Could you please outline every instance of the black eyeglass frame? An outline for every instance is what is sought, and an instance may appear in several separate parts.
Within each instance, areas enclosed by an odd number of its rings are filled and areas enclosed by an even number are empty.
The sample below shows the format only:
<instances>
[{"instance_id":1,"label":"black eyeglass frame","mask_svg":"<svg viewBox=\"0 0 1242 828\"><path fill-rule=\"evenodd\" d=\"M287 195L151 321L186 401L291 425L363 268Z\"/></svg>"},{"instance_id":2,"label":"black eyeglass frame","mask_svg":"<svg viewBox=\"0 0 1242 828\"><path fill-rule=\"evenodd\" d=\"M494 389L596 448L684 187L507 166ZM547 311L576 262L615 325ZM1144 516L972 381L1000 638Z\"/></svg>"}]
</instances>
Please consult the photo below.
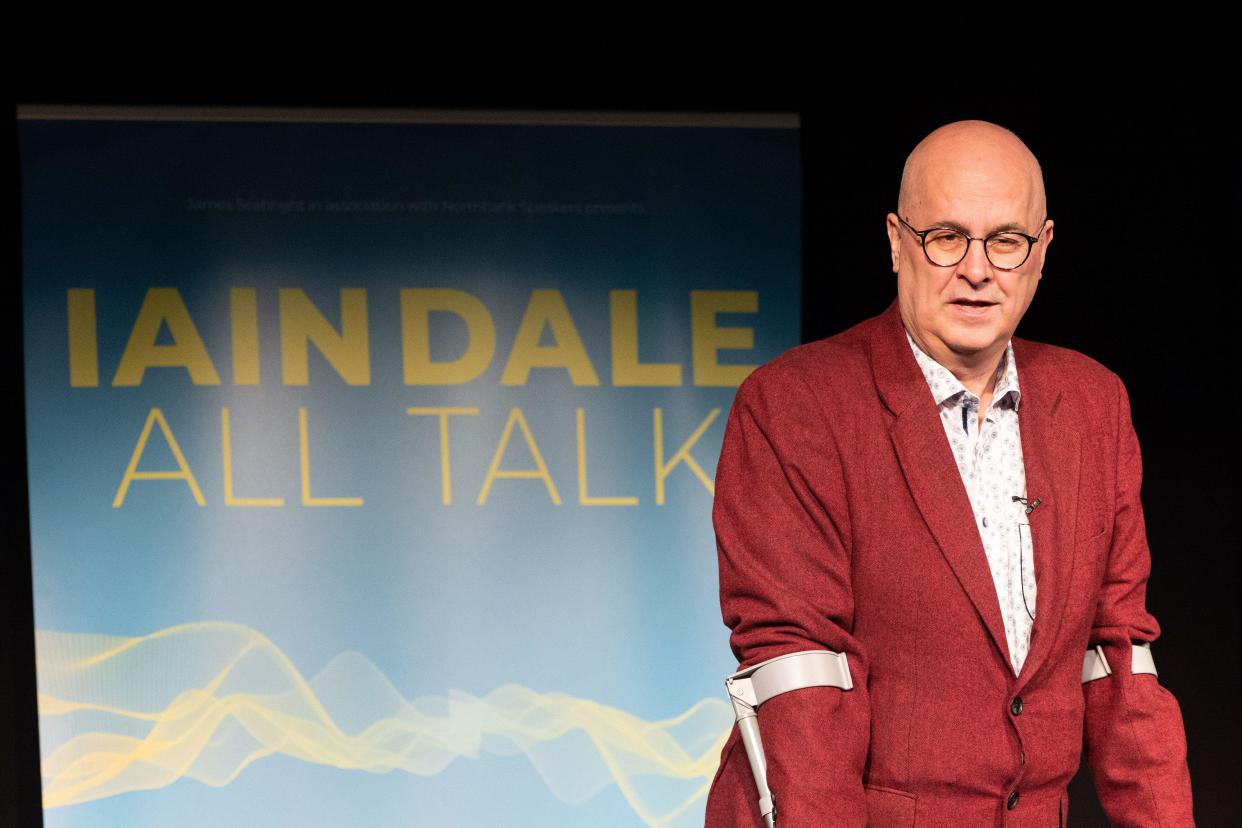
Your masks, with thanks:
<instances>
[{"instance_id":1,"label":"black eyeglass frame","mask_svg":"<svg viewBox=\"0 0 1242 828\"><path fill-rule=\"evenodd\" d=\"M1014 230L999 231L984 237L972 237L961 231L951 227L938 226L919 231L901 217L899 213L894 213L902 224L920 239L920 245L928 262L937 267L956 267L969 253L970 243L977 240L983 243L985 256L992 267L1004 271L1012 271L1022 267L1029 258L1033 245L1041 241L1042 232L1046 225L1048 220L1046 215L1041 224L1040 236L1033 236ZM959 234L967 239L967 245L961 257L956 261L950 264L941 264L932 260L926 249L926 234L937 230L944 230ZM988 251L987 240L999 236L1007 234L1018 235L1025 239L1028 243L1026 255L1019 264L1009 267L1003 267L993 262Z\"/></svg>"}]
</instances>

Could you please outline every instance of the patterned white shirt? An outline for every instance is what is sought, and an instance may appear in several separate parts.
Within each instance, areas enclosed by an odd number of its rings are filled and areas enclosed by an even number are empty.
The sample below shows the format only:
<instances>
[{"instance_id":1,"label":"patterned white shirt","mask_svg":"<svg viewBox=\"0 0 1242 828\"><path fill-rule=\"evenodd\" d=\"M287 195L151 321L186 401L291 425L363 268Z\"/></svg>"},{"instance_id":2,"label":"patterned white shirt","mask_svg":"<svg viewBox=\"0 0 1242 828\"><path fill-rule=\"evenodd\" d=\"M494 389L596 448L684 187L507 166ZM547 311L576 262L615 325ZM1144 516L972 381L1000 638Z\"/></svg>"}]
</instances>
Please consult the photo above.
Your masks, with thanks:
<instances>
[{"instance_id":1,"label":"patterned white shirt","mask_svg":"<svg viewBox=\"0 0 1242 828\"><path fill-rule=\"evenodd\" d=\"M1016 495L1026 498L1026 484L1018 414L1020 392L1012 342L1008 343L997 370L994 393L980 431L978 413L981 399L964 387L951 372L922 351L906 331L907 338L938 407L945 431L971 504L996 589L1014 673L1018 674L1029 650L1031 628L1036 610L1036 586L1029 521L1023 504L1012 499Z\"/></svg>"}]
</instances>

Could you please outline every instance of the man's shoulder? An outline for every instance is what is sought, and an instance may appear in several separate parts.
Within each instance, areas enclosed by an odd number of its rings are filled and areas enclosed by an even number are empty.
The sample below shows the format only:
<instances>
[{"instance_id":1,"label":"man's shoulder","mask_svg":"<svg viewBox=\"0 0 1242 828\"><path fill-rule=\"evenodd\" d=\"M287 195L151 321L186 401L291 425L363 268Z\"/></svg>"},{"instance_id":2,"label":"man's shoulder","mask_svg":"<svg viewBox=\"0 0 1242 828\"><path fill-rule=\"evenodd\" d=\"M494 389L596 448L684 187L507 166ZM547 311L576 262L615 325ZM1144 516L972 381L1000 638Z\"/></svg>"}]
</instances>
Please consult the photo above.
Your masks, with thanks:
<instances>
[{"instance_id":1,"label":"man's shoulder","mask_svg":"<svg viewBox=\"0 0 1242 828\"><path fill-rule=\"evenodd\" d=\"M873 318L858 323L846 330L832 336L792 347L753 370L742 385L767 386L799 385L815 390L824 390L835 387L856 387L858 382L869 381L870 369L865 344L879 318Z\"/></svg>"},{"instance_id":2,"label":"man's shoulder","mask_svg":"<svg viewBox=\"0 0 1242 828\"><path fill-rule=\"evenodd\" d=\"M1013 343L1020 386L1026 381L1070 393L1073 397L1094 404L1106 404L1111 400L1115 401L1121 380L1117 374L1095 358L1072 348L1013 336Z\"/></svg>"}]
</instances>

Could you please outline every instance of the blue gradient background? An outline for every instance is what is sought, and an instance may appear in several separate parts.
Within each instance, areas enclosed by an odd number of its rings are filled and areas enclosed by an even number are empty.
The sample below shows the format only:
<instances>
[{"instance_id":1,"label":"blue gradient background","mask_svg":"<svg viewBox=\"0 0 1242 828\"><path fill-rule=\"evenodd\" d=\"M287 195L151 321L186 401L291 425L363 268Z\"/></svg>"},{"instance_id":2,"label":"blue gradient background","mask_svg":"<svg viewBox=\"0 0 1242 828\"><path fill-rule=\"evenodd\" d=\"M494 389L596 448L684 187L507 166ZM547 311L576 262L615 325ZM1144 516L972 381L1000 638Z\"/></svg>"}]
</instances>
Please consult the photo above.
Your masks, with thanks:
<instances>
[{"instance_id":1,"label":"blue gradient background","mask_svg":"<svg viewBox=\"0 0 1242 828\"><path fill-rule=\"evenodd\" d=\"M796 343L799 324L800 200L797 132L788 129L66 121L20 123L27 403L35 610L38 629L135 636L200 618L241 622L272 638L308 677L345 649L365 653L408 699L458 689L482 696L506 682L588 698L652 719L667 718L722 692L722 677L735 667L720 618L710 494L684 464L667 481L666 504L655 505L650 409L663 407L666 457L717 407L722 410L692 453L712 476L734 389L692 387L689 291L695 289L759 291L758 314L720 314L719 324L754 327L754 351L722 351L721 362L761 364ZM224 789L182 780L168 787L48 811L47 825L636 825L640 822L614 787L580 805L559 802L525 759L484 756L431 777L342 771L278 756L258 761ZM454 287L479 296L497 323L497 349L488 372L468 385L434 388L403 386L397 297L401 287ZM340 287L367 288L372 380L368 387L348 387L312 347L308 387L281 386L275 290L301 287L336 326ZM138 389L109 386L145 291L152 286L179 288L223 382L196 388L182 368L151 368ZM193 198L611 202L642 203L644 214L614 217L190 212ZM502 387L498 380L531 291L560 289L602 382L598 388L574 387L563 369L535 369L524 387ZM641 360L682 363L683 387L614 389L610 383L608 290L637 289ZM150 407L161 407L208 501L200 509L182 481L134 482L121 509L110 505ZM474 503L511 406L521 406L563 501L556 507L540 481L497 479L484 507ZM65 290L96 289L101 387L69 388ZM263 383L232 387L228 288L258 289ZM441 505L438 419L406 416L407 406L478 406L478 417L452 417L453 504ZM297 407L308 407L315 495L365 497L361 509L300 507ZM231 407L236 495L286 498L285 508L223 507L219 407ZM578 506L574 407L585 407L591 495L637 495L639 507ZM433 316L433 356L450 359L464 348L464 326L448 316ZM157 430L139 468L174 467ZM515 428L502 468L533 466Z\"/></svg>"}]
</instances>

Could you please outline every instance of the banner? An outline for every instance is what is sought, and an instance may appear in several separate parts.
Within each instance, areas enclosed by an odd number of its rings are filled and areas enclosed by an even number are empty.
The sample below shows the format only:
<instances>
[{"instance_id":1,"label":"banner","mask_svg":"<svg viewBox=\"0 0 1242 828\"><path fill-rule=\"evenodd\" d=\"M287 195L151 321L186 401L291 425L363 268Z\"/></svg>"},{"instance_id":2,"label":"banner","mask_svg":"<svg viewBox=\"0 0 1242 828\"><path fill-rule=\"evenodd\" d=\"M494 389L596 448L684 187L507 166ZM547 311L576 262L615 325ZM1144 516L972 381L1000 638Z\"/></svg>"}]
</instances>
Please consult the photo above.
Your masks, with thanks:
<instances>
[{"instance_id":1,"label":"banner","mask_svg":"<svg viewBox=\"0 0 1242 828\"><path fill-rule=\"evenodd\" d=\"M47 826L150 825L702 825L705 796L733 718L721 682L735 668L720 615L711 510L714 469L733 392L750 370L798 342L800 194L797 133L790 123L617 124L360 122L326 116L277 120L199 115L85 118L26 111L19 126L30 501L44 810Z\"/></svg>"}]
</instances>

